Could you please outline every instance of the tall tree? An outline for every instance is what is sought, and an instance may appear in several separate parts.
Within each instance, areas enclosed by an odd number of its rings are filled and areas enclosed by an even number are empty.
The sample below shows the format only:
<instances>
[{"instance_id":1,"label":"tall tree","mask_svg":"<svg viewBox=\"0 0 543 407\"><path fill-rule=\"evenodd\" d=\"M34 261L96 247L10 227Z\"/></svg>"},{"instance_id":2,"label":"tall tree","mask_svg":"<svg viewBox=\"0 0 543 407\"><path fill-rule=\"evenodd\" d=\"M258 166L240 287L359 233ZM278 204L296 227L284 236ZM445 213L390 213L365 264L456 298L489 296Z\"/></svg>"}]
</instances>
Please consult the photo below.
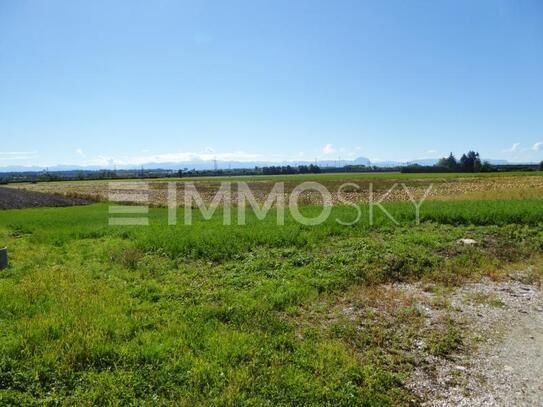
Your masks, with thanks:
<instances>
[{"instance_id":1,"label":"tall tree","mask_svg":"<svg viewBox=\"0 0 543 407\"><path fill-rule=\"evenodd\" d=\"M451 151L450 156L441 158L438 162L436 166L444 168L451 170L456 170L458 166L458 163Z\"/></svg>"},{"instance_id":2,"label":"tall tree","mask_svg":"<svg viewBox=\"0 0 543 407\"><path fill-rule=\"evenodd\" d=\"M452 152L451 152L448 158L447 159L448 168L452 170L453 170L457 169L458 165L458 163L455 157Z\"/></svg>"},{"instance_id":3,"label":"tall tree","mask_svg":"<svg viewBox=\"0 0 543 407\"><path fill-rule=\"evenodd\" d=\"M477 172L481 171L481 167L482 167L480 158L479 153L470 150L467 154L463 154L460 160L460 166L462 171L467 172Z\"/></svg>"}]
</instances>

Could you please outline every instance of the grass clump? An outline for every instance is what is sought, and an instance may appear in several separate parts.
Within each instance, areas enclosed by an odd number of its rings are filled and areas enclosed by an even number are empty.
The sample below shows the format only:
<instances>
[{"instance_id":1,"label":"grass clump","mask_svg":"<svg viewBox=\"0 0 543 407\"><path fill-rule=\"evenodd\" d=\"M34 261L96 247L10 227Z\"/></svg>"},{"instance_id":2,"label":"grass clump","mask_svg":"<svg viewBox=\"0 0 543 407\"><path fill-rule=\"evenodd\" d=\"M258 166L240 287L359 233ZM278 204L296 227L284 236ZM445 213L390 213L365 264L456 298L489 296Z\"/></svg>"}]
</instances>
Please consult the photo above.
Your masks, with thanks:
<instances>
[{"instance_id":1,"label":"grass clump","mask_svg":"<svg viewBox=\"0 0 543 407\"><path fill-rule=\"evenodd\" d=\"M476 305L486 305L495 308L501 308L506 307L504 303L495 293L473 292L474 293L469 293L465 295L465 300L470 303Z\"/></svg>"},{"instance_id":2,"label":"grass clump","mask_svg":"<svg viewBox=\"0 0 543 407\"><path fill-rule=\"evenodd\" d=\"M440 321L438 322L439 326L431 331L428 337L427 342L429 352L434 355L444 357L449 356L451 353L460 349L463 343L463 338L460 329L452 319L445 317Z\"/></svg>"}]
</instances>

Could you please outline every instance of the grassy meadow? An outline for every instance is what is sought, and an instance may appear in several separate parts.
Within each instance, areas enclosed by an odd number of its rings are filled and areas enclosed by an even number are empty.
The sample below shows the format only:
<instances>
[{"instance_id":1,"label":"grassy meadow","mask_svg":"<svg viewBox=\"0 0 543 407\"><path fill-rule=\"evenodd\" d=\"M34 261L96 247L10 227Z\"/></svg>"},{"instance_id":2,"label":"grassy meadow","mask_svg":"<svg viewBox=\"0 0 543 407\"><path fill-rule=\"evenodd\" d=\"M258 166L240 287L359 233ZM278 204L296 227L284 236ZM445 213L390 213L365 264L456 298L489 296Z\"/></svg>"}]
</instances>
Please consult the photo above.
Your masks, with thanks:
<instances>
[{"instance_id":1,"label":"grassy meadow","mask_svg":"<svg viewBox=\"0 0 543 407\"><path fill-rule=\"evenodd\" d=\"M220 209L209 222L196 215L193 225L182 225L183 209L179 209L177 226L168 226L165 208L150 208L149 226L108 226L108 205L0 211L0 237L10 252L11 266L0 273L0 404L5 405L294 405L367 406L411 404L414 400L403 383L415 366L409 352L416 340L425 340L436 354L447 354L463 342L458 330L448 325L426 329L414 303L402 303L391 320L375 312L365 315L363 332L343 313L353 301L374 309L383 283L421 281L443 288L485 275L497 276L508 263L536 261L543 248L543 200L498 200L490 201L427 202L421 207L421 224L416 226L414 207L406 202L385 205L401 226L397 226L380 211L376 211L374 225L369 224L367 206L361 206L362 220L353 226L340 226L334 219L351 220L358 214L351 206L335 206L327 222L317 226L302 226L288 216L284 226L276 225L273 210L263 222L248 214L246 225L223 226ZM482 243L473 247L457 246L457 238L471 237ZM321 212L319 207L302 208L307 217Z\"/></svg>"}]
</instances>

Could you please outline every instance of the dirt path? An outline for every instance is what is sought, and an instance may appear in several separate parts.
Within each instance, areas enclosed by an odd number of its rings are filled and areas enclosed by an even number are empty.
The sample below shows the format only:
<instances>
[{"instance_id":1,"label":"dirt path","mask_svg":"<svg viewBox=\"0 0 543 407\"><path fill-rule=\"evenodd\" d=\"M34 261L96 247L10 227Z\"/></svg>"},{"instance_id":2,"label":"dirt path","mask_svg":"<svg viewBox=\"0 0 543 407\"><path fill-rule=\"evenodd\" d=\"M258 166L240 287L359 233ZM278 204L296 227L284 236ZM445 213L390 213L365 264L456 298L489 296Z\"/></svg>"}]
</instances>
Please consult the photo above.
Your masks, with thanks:
<instances>
[{"instance_id":1,"label":"dirt path","mask_svg":"<svg viewBox=\"0 0 543 407\"><path fill-rule=\"evenodd\" d=\"M427 406L543 406L543 292L536 287L516 281L503 283L487 282L468 285L454 292L450 299L454 318L463 324L466 337L471 338L475 342L462 352L449 358L436 358L425 354L425 364L417 370L409 385ZM429 320L435 318L435 311L427 310ZM425 293L428 300L430 295Z\"/></svg>"},{"instance_id":2,"label":"dirt path","mask_svg":"<svg viewBox=\"0 0 543 407\"><path fill-rule=\"evenodd\" d=\"M543 312L525 315L514 324L501 345L495 355L490 355L489 368L485 375L489 384L489 392L494 395L494 400L496 405L537 406L543 406Z\"/></svg>"}]
</instances>

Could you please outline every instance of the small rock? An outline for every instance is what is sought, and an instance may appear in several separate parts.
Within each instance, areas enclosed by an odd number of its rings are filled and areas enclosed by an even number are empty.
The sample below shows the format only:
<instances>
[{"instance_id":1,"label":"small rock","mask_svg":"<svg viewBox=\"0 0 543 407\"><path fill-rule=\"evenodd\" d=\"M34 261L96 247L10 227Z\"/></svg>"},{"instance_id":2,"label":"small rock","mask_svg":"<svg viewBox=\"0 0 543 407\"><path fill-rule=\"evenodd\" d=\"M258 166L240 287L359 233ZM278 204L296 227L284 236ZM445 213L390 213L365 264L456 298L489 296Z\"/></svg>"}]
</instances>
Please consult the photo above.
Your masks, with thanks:
<instances>
[{"instance_id":1,"label":"small rock","mask_svg":"<svg viewBox=\"0 0 543 407\"><path fill-rule=\"evenodd\" d=\"M477 244L477 241L473 239L467 238L460 238L462 239L458 239L457 242L458 244L467 245L469 245L468 246Z\"/></svg>"}]
</instances>

